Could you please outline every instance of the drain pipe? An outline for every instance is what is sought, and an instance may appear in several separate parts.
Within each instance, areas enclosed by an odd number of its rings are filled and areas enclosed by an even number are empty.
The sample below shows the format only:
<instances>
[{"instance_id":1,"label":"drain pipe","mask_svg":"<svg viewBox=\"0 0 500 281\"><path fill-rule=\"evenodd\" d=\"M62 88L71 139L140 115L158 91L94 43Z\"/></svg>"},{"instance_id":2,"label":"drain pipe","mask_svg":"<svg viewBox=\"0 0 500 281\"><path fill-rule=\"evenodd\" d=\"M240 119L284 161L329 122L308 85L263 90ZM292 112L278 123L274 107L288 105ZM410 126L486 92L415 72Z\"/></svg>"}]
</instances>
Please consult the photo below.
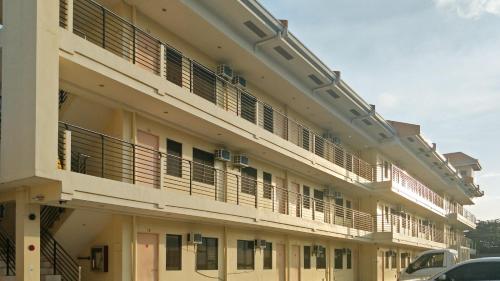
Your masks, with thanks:
<instances>
[{"instance_id":1,"label":"drain pipe","mask_svg":"<svg viewBox=\"0 0 500 281\"><path fill-rule=\"evenodd\" d=\"M332 87L337 86L340 82L341 71L332 71L332 73L334 77L332 78L331 79L329 83L312 89L313 94L314 93L318 91L323 89Z\"/></svg>"},{"instance_id":2,"label":"drain pipe","mask_svg":"<svg viewBox=\"0 0 500 281\"><path fill-rule=\"evenodd\" d=\"M367 114L358 116L351 119L351 123L352 123L357 120L363 119L375 116L376 112L375 107L375 105L371 104L370 106L371 108L369 112Z\"/></svg>"},{"instance_id":3,"label":"drain pipe","mask_svg":"<svg viewBox=\"0 0 500 281\"><path fill-rule=\"evenodd\" d=\"M258 47L270 42L278 39L279 40L288 36L288 21L284 20L280 20L282 24L282 29L278 31L277 32L274 36L255 42L253 48L255 53L256 50L257 52Z\"/></svg>"}]
</instances>

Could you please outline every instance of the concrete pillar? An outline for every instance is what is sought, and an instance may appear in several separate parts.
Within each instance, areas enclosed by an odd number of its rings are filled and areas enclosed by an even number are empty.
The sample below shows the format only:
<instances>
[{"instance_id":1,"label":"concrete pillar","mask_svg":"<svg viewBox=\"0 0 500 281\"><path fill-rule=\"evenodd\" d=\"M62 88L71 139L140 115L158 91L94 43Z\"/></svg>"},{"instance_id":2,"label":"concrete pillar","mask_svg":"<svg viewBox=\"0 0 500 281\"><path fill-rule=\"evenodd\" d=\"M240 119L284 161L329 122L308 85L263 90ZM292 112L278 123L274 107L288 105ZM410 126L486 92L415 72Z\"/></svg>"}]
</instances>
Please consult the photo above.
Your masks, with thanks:
<instances>
[{"instance_id":1,"label":"concrete pillar","mask_svg":"<svg viewBox=\"0 0 500 281\"><path fill-rule=\"evenodd\" d=\"M29 192L24 189L17 191L16 198L16 281L23 281L27 280L31 281L40 281L40 205L30 203Z\"/></svg>"},{"instance_id":2,"label":"concrete pillar","mask_svg":"<svg viewBox=\"0 0 500 281\"><path fill-rule=\"evenodd\" d=\"M57 168L57 128L58 112L59 56L58 52L59 16L59 0L45 0L41 1L27 0L9 0L4 2L4 27L1 31L2 61L2 119L1 126L2 134L0 168L0 177L6 182L52 173Z\"/></svg>"}]
</instances>

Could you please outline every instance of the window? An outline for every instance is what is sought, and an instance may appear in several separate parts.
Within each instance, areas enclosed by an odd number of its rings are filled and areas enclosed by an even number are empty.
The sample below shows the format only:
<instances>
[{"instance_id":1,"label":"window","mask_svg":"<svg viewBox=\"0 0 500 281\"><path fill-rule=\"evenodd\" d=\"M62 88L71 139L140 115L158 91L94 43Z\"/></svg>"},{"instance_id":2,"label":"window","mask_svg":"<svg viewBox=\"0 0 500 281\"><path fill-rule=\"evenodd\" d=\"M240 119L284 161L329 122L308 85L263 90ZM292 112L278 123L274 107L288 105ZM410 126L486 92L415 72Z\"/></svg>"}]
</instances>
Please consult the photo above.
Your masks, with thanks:
<instances>
[{"instance_id":1,"label":"window","mask_svg":"<svg viewBox=\"0 0 500 281\"><path fill-rule=\"evenodd\" d=\"M385 268L387 269L391 268L389 267L390 265L390 258L391 254L390 251L386 251L385 254Z\"/></svg>"},{"instance_id":2,"label":"window","mask_svg":"<svg viewBox=\"0 0 500 281\"><path fill-rule=\"evenodd\" d=\"M334 249L334 268L337 269L343 269L343 249Z\"/></svg>"},{"instance_id":3,"label":"window","mask_svg":"<svg viewBox=\"0 0 500 281\"><path fill-rule=\"evenodd\" d=\"M316 137L314 138L315 144L315 154L321 157L324 157L324 147L325 147L324 143L324 139L320 137Z\"/></svg>"},{"instance_id":4,"label":"window","mask_svg":"<svg viewBox=\"0 0 500 281\"><path fill-rule=\"evenodd\" d=\"M339 217L344 217L343 202L343 198L335 198L335 205L339 206L337 207L335 207L335 215Z\"/></svg>"},{"instance_id":5,"label":"window","mask_svg":"<svg viewBox=\"0 0 500 281\"><path fill-rule=\"evenodd\" d=\"M407 266L407 262L409 254L407 253L401 253L400 259L401 267L402 268L406 268Z\"/></svg>"},{"instance_id":6,"label":"window","mask_svg":"<svg viewBox=\"0 0 500 281\"><path fill-rule=\"evenodd\" d=\"M273 115L274 113L272 107L268 106L269 105L264 105L263 110L263 125L264 129L270 131L268 132L273 132L274 130L274 124Z\"/></svg>"},{"instance_id":7,"label":"window","mask_svg":"<svg viewBox=\"0 0 500 281\"><path fill-rule=\"evenodd\" d=\"M253 270L254 268L254 249L255 245L253 239L252 241L242 240L238 240L237 243L237 269L240 270L249 269Z\"/></svg>"},{"instance_id":8,"label":"window","mask_svg":"<svg viewBox=\"0 0 500 281\"><path fill-rule=\"evenodd\" d=\"M304 246L304 269L310 269L311 267L311 246Z\"/></svg>"},{"instance_id":9,"label":"window","mask_svg":"<svg viewBox=\"0 0 500 281\"><path fill-rule=\"evenodd\" d=\"M428 268L432 268L443 267L444 253L430 253L421 256L408 266L406 272L410 274L421 269Z\"/></svg>"},{"instance_id":10,"label":"window","mask_svg":"<svg viewBox=\"0 0 500 281\"><path fill-rule=\"evenodd\" d=\"M178 142L168 139L167 140L167 175L178 177L182 177L182 144Z\"/></svg>"},{"instance_id":11,"label":"window","mask_svg":"<svg viewBox=\"0 0 500 281\"><path fill-rule=\"evenodd\" d=\"M302 129L302 147L305 149L309 151L310 149L310 134L309 130L305 129Z\"/></svg>"},{"instance_id":12,"label":"window","mask_svg":"<svg viewBox=\"0 0 500 281\"><path fill-rule=\"evenodd\" d=\"M263 172L263 198L272 199L272 174L265 172Z\"/></svg>"},{"instance_id":13,"label":"window","mask_svg":"<svg viewBox=\"0 0 500 281\"><path fill-rule=\"evenodd\" d=\"M303 203L303 208L306 209L310 209L310 187L304 185L303 188L303 194L304 198Z\"/></svg>"},{"instance_id":14,"label":"window","mask_svg":"<svg viewBox=\"0 0 500 281\"><path fill-rule=\"evenodd\" d=\"M351 220L353 219L352 202L349 200L345 200L345 210L347 219L351 219Z\"/></svg>"},{"instance_id":15,"label":"window","mask_svg":"<svg viewBox=\"0 0 500 281\"><path fill-rule=\"evenodd\" d=\"M218 270L218 238L212 238L202 237L202 244L197 245L196 266L197 270Z\"/></svg>"},{"instance_id":16,"label":"window","mask_svg":"<svg viewBox=\"0 0 500 281\"><path fill-rule=\"evenodd\" d=\"M317 246L316 261L316 269L326 269L326 248L322 246Z\"/></svg>"},{"instance_id":17,"label":"window","mask_svg":"<svg viewBox=\"0 0 500 281\"><path fill-rule=\"evenodd\" d=\"M389 163L386 161L383 162L384 168L384 178L388 178L389 176Z\"/></svg>"},{"instance_id":18,"label":"window","mask_svg":"<svg viewBox=\"0 0 500 281\"><path fill-rule=\"evenodd\" d=\"M397 267L397 253L396 251L392 251L391 254L391 268L394 269Z\"/></svg>"},{"instance_id":19,"label":"window","mask_svg":"<svg viewBox=\"0 0 500 281\"><path fill-rule=\"evenodd\" d=\"M241 117L244 119L253 123L256 123L256 116L255 118L256 113L256 109L257 99L251 95L245 92L241 92Z\"/></svg>"},{"instance_id":20,"label":"window","mask_svg":"<svg viewBox=\"0 0 500 281\"><path fill-rule=\"evenodd\" d=\"M244 193L256 196L257 180L257 171L255 168L249 167L245 167L241 169L241 192Z\"/></svg>"},{"instance_id":21,"label":"window","mask_svg":"<svg viewBox=\"0 0 500 281\"><path fill-rule=\"evenodd\" d=\"M315 211L319 212L323 212L324 210L324 203L323 198L324 200L324 195L323 191L318 190L314 190L315 207Z\"/></svg>"},{"instance_id":22,"label":"window","mask_svg":"<svg viewBox=\"0 0 500 281\"><path fill-rule=\"evenodd\" d=\"M263 252L263 268L266 269L272 269L272 243L270 242L266 242L266 246Z\"/></svg>"},{"instance_id":23,"label":"window","mask_svg":"<svg viewBox=\"0 0 500 281\"><path fill-rule=\"evenodd\" d=\"M215 184L214 183L215 170L214 169L214 154L210 153L194 148L193 149L193 180L199 182L211 185Z\"/></svg>"},{"instance_id":24,"label":"window","mask_svg":"<svg viewBox=\"0 0 500 281\"><path fill-rule=\"evenodd\" d=\"M209 70L203 66L195 62L193 64L193 73L192 77L193 81L193 93L215 104L216 102L216 78L212 71Z\"/></svg>"},{"instance_id":25,"label":"window","mask_svg":"<svg viewBox=\"0 0 500 281\"><path fill-rule=\"evenodd\" d=\"M166 270L181 270L182 258L182 237L181 235L177 235L167 234L166 237Z\"/></svg>"},{"instance_id":26,"label":"window","mask_svg":"<svg viewBox=\"0 0 500 281\"><path fill-rule=\"evenodd\" d=\"M453 269L446 273L446 280L452 281L465 281L488 280L500 280L500 262L495 262L476 262L462 265Z\"/></svg>"},{"instance_id":27,"label":"window","mask_svg":"<svg viewBox=\"0 0 500 281\"><path fill-rule=\"evenodd\" d=\"M182 87L182 54L173 48L167 47L166 54L166 68L167 80L177 85Z\"/></svg>"},{"instance_id":28,"label":"window","mask_svg":"<svg viewBox=\"0 0 500 281\"><path fill-rule=\"evenodd\" d=\"M347 249L346 256L346 268L348 269L352 269L352 251L351 249Z\"/></svg>"}]
</instances>

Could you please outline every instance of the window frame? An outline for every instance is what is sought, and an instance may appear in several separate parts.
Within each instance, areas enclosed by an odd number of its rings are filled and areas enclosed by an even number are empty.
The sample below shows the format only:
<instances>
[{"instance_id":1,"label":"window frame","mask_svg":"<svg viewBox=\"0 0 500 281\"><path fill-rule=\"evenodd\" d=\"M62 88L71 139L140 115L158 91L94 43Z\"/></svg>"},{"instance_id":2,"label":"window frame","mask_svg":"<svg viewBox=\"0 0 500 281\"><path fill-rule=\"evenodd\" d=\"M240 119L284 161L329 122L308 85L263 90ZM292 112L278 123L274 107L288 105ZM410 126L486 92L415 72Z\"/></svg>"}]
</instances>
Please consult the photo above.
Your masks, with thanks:
<instances>
[{"instance_id":1,"label":"window frame","mask_svg":"<svg viewBox=\"0 0 500 281\"><path fill-rule=\"evenodd\" d=\"M343 269L343 249L335 248L334 251L334 269Z\"/></svg>"},{"instance_id":2,"label":"window frame","mask_svg":"<svg viewBox=\"0 0 500 281\"><path fill-rule=\"evenodd\" d=\"M326 269L326 247L319 245L317 246L316 259L316 269Z\"/></svg>"},{"instance_id":3,"label":"window frame","mask_svg":"<svg viewBox=\"0 0 500 281\"><path fill-rule=\"evenodd\" d=\"M237 257L236 261L237 265L237 270L255 270L255 241L253 240L237 240ZM249 253L251 258L247 257L247 253L248 255ZM240 256L242 260L242 263L240 263ZM241 245L242 247L239 246ZM244 251L242 252L239 251Z\"/></svg>"},{"instance_id":4,"label":"window frame","mask_svg":"<svg viewBox=\"0 0 500 281\"><path fill-rule=\"evenodd\" d=\"M272 242L266 242L266 246L263 250L263 269L266 270L272 270L273 268L273 257Z\"/></svg>"},{"instance_id":5,"label":"window frame","mask_svg":"<svg viewBox=\"0 0 500 281\"><path fill-rule=\"evenodd\" d=\"M197 245L196 252L196 270L218 270L219 255L218 250L219 252L218 238L212 237L202 237L202 244ZM213 264L214 261L210 257L214 250L213 247L215 247L215 267ZM204 257L202 256L205 255L204 259L207 263L202 265L200 259ZM215 245L209 245L208 241L215 241Z\"/></svg>"},{"instance_id":6,"label":"window frame","mask_svg":"<svg viewBox=\"0 0 500 281\"><path fill-rule=\"evenodd\" d=\"M313 194L314 194L315 206L315 212L319 212L324 213L325 207L324 195L324 191L316 189L314 189ZM319 200L319 205L318 203Z\"/></svg>"},{"instance_id":7,"label":"window frame","mask_svg":"<svg viewBox=\"0 0 500 281\"><path fill-rule=\"evenodd\" d=\"M311 197L310 192L311 188L309 186L303 185L302 191L303 195L303 208L306 209L310 209L311 207Z\"/></svg>"},{"instance_id":8,"label":"window frame","mask_svg":"<svg viewBox=\"0 0 500 281\"><path fill-rule=\"evenodd\" d=\"M176 234L166 234L165 237L165 245L166 251L165 255L166 261L165 260L166 266L166 270L169 271L181 271L182 269L182 235ZM180 242L176 248L177 248L178 254L178 261L173 263L175 263L175 265L169 265L169 259L170 261L169 254L169 237L172 238L176 238L179 240L176 242Z\"/></svg>"},{"instance_id":9,"label":"window frame","mask_svg":"<svg viewBox=\"0 0 500 281\"><path fill-rule=\"evenodd\" d=\"M268 199L272 199L273 197L272 175L273 174L263 171L263 192L262 197Z\"/></svg>"},{"instance_id":10,"label":"window frame","mask_svg":"<svg viewBox=\"0 0 500 281\"><path fill-rule=\"evenodd\" d=\"M311 269L311 246L307 245L306 245L304 246L303 247L303 263L304 269Z\"/></svg>"},{"instance_id":11,"label":"window frame","mask_svg":"<svg viewBox=\"0 0 500 281\"><path fill-rule=\"evenodd\" d=\"M215 158L214 154L197 148L193 147L193 154L192 173L193 181L205 184L211 185L215 185ZM196 153L197 154L202 157L197 157Z\"/></svg>"},{"instance_id":12,"label":"window frame","mask_svg":"<svg viewBox=\"0 0 500 281\"><path fill-rule=\"evenodd\" d=\"M241 185L240 189L242 193L250 195L255 196L257 191L257 174L258 172L256 168L250 167L243 167L241 170Z\"/></svg>"},{"instance_id":13,"label":"window frame","mask_svg":"<svg viewBox=\"0 0 500 281\"><path fill-rule=\"evenodd\" d=\"M166 142L167 150L166 168L166 172L168 176L172 176L182 178L183 163L182 156L182 143L175 141L171 139L167 138Z\"/></svg>"}]
</instances>

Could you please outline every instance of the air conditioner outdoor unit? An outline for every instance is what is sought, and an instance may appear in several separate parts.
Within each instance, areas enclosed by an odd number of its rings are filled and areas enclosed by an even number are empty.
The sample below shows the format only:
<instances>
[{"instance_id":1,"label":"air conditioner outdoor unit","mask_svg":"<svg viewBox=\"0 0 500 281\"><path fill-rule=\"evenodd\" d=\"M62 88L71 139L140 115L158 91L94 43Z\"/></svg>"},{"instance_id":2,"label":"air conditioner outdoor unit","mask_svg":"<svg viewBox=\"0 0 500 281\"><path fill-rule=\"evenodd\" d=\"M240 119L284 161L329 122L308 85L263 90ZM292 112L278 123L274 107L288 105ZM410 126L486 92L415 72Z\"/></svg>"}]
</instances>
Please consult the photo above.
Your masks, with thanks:
<instances>
[{"instance_id":1,"label":"air conditioner outdoor unit","mask_svg":"<svg viewBox=\"0 0 500 281\"><path fill-rule=\"evenodd\" d=\"M233 71L231 67L225 64L219 64L217 68L217 74L225 79L229 81L231 81L233 77Z\"/></svg>"},{"instance_id":2,"label":"air conditioner outdoor unit","mask_svg":"<svg viewBox=\"0 0 500 281\"><path fill-rule=\"evenodd\" d=\"M249 160L247 156L243 155L235 155L233 158L233 163L235 166L244 167L248 167L249 165Z\"/></svg>"},{"instance_id":3,"label":"air conditioner outdoor unit","mask_svg":"<svg viewBox=\"0 0 500 281\"><path fill-rule=\"evenodd\" d=\"M233 77L232 82L235 85L239 86L243 88L246 88L246 79L241 76L237 75Z\"/></svg>"},{"instance_id":4,"label":"air conditioner outdoor unit","mask_svg":"<svg viewBox=\"0 0 500 281\"><path fill-rule=\"evenodd\" d=\"M231 161L231 154L229 150L223 149L217 149L215 152L215 157L217 160L224 161L226 162Z\"/></svg>"},{"instance_id":5,"label":"air conditioner outdoor unit","mask_svg":"<svg viewBox=\"0 0 500 281\"><path fill-rule=\"evenodd\" d=\"M268 241L264 240L257 239L256 241L255 239L255 246L259 248L264 249L266 248L266 242Z\"/></svg>"},{"instance_id":6,"label":"air conditioner outdoor unit","mask_svg":"<svg viewBox=\"0 0 500 281\"><path fill-rule=\"evenodd\" d=\"M202 234L200 233L189 233L188 236L188 242L192 244L202 244Z\"/></svg>"}]
</instances>

